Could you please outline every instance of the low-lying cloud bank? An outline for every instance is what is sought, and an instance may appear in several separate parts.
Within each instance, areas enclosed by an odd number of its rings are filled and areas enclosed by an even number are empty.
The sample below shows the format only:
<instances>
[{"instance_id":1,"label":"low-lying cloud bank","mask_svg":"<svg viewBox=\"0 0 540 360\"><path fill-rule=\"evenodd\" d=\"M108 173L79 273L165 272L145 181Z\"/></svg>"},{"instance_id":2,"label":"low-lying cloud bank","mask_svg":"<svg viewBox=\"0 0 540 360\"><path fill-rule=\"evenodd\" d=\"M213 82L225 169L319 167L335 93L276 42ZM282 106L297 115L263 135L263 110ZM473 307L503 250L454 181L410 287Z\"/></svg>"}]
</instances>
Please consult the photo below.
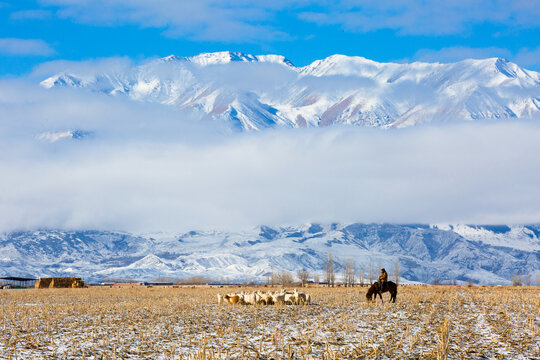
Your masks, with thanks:
<instances>
[{"instance_id":1,"label":"low-lying cloud bank","mask_svg":"<svg viewBox=\"0 0 540 360\"><path fill-rule=\"evenodd\" d=\"M540 125L535 122L491 122L419 127L392 131L345 127L292 130L275 130L258 133L235 134L217 124L169 108L74 90L44 90L20 80L0 81L0 231L43 228L125 230L134 232L151 231L182 231L196 229L238 229L262 224L281 225L309 222L480 223L532 223L540 220Z\"/></svg>"}]
</instances>

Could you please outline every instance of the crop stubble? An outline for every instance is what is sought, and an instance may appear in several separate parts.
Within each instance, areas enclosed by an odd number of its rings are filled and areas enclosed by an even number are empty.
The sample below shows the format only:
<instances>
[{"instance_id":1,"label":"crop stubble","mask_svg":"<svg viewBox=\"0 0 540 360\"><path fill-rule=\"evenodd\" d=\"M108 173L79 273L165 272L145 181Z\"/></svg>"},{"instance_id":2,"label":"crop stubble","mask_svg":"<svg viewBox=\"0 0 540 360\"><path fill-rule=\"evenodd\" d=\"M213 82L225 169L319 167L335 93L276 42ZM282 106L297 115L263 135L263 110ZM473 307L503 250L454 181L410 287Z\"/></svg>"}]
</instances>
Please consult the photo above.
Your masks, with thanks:
<instances>
[{"instance_id":1,"label":"crop stubble","mask_svg":"<svg viewBox=\"0 0 540 360\"><path fill-rule=\"evenodd\" d=\"M364 295L367 288L330 288L316 287L303 289L312 295L314 304L305 306L285 305L263 306L217 305L216 294L243 290L252 291L256 288L197 287L163 288L157 287L65 289L0 290L0 359L272 359L352 359L356 358L465 359L485 358L500 359L523 359L540 358L540 287L524 287L400 286L396 304L390 304L386 293L385 303L366 304Z\"/></svg>"}]
</instances>

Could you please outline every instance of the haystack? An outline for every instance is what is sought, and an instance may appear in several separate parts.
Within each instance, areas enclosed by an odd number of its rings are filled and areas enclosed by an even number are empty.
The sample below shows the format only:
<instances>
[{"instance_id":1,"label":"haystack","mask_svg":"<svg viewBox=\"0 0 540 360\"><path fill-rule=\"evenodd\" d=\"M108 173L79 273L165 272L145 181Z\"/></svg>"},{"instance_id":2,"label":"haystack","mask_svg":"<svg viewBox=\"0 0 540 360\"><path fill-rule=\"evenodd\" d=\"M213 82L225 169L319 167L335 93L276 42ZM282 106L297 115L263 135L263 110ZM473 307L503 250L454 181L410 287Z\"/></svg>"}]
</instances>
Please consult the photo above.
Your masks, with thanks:
<instances>
[{"instance_id":1,"label":"haystack","mask_svg":"<svg viewBox=\"0 0 540 360\"><path fill-rule=\"evenodd\" d=\"M77 277L58 277L56 278L41 278L35 283L35 288L80 288L84 287L84 282L81 278Z\"/></svg>"}]
</instances>

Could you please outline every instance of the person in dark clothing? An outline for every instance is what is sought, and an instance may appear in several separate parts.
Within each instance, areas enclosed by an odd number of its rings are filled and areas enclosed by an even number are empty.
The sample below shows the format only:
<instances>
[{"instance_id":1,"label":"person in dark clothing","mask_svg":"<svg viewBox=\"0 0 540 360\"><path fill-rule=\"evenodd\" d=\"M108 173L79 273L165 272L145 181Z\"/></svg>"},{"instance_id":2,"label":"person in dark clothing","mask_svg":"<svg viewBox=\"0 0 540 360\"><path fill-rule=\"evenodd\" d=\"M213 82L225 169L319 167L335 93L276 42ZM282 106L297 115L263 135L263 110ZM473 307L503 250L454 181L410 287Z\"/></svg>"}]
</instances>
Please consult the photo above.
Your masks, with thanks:
<instances>
[{"instance_id":1,"label":"person in dark clothing","mask_svg":"<svg viewBox=\"0 0 540 360\"><path fill-rule=\"evenodd\" d=\"M379 277L379 288L381 292L384 290L386 283L388 279L388 275L385 269L383 267L381 270L381 273Z\"/></svg>"}]
</instances>

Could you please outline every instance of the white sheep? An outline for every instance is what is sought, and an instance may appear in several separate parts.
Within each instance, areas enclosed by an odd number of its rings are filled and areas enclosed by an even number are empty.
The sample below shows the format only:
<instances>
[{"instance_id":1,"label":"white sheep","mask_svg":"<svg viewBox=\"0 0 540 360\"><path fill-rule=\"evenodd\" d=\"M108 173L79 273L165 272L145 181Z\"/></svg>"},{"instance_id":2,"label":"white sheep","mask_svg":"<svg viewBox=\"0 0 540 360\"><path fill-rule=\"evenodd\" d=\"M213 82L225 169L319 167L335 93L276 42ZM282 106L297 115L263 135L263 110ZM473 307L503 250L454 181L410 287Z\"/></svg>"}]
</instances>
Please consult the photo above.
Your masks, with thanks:
<instances>
[{"instance_id":1,"label":"white sheep","mask_svg":"<svg viewBox=\"0 0 540 360\"><path fill-rule=\"evenodd\" d=\"M292 293L285 293L284 296L284 302L289 305L292 305L297 304L297 299L296 294Z\"/></svg>"},{"instance_id":2,"label":"white sheep","mask_svg":"<svg viewBox=\"0 0 540 360\"><path fill-rule=\"evenodd\" d=\"M245 295L244 296L244 300L246 304L249 304L254 305L259 303L260 301L260 296L257 292L253 292L253 293Z\"/></svg>"},{"instance_id":3,"label":"white sheep","mask_svg":"<svg viewBox=\"0 0 540 360\"><path fill-rule=\"evenodd\" d=\"M251 293L246 293L245 291L238 293L231 293L224 295L218 294L217 297L219 305L226 303L233 304L267 305L280 304L296 305L303 304L311 304L311 296L303 292L299 292L297 288L292 291L288 291L283 289L278 292L265 292L258 290Z\"/></svg>"},{"instance_id":4,"label":"white sheep","mask_svg":"<svg viewBox=\"0 0 540 360\"><path fill-rule=\"evenodd\" d=\"M261 303L265 305L270 305L274 304L274 301L272 295L268 293L260 292L259 294L261 299Z\"/></svg>"},{"instance_id":5,"label":"white sheep","mask_svg":"<svg viewBox=\"0 0 540 360\"><path fill-rule=\"evenodd\" d=\"M281 304L285 303L285 297L286 293L280 292L276 292L271 295L274 304Z\"/></svg>"},{"instance_id":6,"label":"white sheep","mask_svg":"<svg viewBox=\"0 0 540 360\"><path fill-rule=\"evenodd\" d=\"M308 295L302 292L299 292L298 289L294 289L294 294L296 297L297 304L305 304L307 303Z\"/></svg>"}]
</instances>

